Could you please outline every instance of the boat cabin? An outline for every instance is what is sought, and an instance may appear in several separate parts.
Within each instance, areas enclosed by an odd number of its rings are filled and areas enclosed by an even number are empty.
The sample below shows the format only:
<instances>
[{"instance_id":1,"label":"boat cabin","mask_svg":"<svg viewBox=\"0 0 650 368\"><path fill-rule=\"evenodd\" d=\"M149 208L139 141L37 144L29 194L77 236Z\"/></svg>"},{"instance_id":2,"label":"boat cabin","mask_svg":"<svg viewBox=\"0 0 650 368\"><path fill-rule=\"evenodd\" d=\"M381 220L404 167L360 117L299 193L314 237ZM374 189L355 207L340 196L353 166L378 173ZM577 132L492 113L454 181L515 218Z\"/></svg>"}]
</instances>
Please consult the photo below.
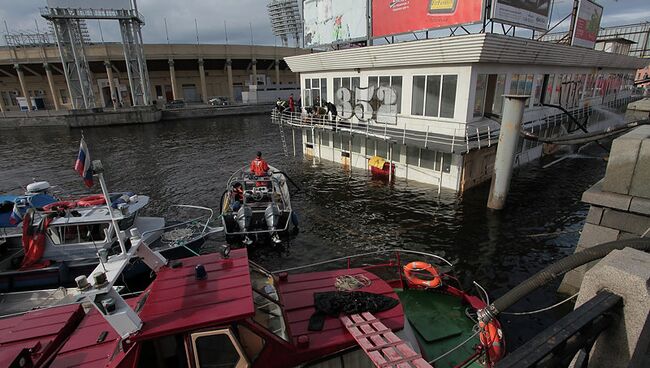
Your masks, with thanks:
<instances>
[{"instance_id":1,"label":"boat cabin","mask_svg":"<svg viewBox=\"0 0 650 368\"><path fill-rule=\"evenodd\" d=\"M488 33L484 33L290 56L285 59L292 71L300 73L302 111L294 114L273 112L275 123L289 124L301 128L304 154L315 158L368 169L368 159L378 156L395 165L395 176L432 184L458 191L462 191L491 178L505 94L528 95L523 123L524 129L542 137L557 137L575 131L577 126L562 109L564 109L591 131L621 124L611 110L631 103L635 70L648 64L643 59L584 48ZM541 157L544 146L538 142L521 139L514 162L519 165ZM336 107L333 117L324 111L328 101Z\"/></svg>"}]
</instances>

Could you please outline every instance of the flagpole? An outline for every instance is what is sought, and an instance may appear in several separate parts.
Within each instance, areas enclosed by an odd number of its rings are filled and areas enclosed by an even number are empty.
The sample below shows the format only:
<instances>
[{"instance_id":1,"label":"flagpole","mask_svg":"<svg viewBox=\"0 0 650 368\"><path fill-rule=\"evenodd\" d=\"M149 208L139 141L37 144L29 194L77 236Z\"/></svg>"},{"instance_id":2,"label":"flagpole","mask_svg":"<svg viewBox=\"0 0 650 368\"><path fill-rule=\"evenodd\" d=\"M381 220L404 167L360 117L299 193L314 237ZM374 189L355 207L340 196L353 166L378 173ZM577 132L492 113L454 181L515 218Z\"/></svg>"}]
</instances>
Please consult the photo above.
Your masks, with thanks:
<instances>
[{"instance_id":1,"label":"flagpole","mask_svg":"<svg viewBox=\"0 0 650 368\"><path fill-rule=\"evenodd\" d=\"M92 162L93 171L97 174L104 197L107 209L116 234L121 251L121 254L126 254L126 249L124 241L120 233L120 230L117 222L113 215L110 198L104 178L103 173L104 171L103 166L100 160L96 160Z\"/></svg>"}]
</instances>

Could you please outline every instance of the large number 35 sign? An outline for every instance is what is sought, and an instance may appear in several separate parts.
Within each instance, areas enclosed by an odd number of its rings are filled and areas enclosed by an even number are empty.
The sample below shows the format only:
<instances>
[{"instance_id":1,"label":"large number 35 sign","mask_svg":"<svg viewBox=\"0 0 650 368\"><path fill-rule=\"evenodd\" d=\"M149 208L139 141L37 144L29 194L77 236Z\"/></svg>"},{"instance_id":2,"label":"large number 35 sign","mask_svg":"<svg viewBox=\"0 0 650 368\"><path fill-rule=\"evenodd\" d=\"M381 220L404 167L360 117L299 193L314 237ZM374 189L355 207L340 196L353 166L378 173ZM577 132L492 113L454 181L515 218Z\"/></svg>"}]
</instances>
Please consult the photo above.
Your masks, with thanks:
<instances>
[{"instance_id":1,"label":"large number 35 sign","mask_svg":"<svg viewBox=\"0 0 650 368\"><path fill-rule=\"evenodd\" d=\"M378 87L374 86L366 88L355 87L354 96L349 89L345 87L339 88L335 94L335 99L337 107L337 115L345 119L350 119L354 116L360 121L369 121L384 122L382 118L386 118L395 117L397 112L397 101L398 97L396 92L393 88L385 86ZM385 122L389 122L393 119L389 119Z\"/></svg>"}]
</instances>

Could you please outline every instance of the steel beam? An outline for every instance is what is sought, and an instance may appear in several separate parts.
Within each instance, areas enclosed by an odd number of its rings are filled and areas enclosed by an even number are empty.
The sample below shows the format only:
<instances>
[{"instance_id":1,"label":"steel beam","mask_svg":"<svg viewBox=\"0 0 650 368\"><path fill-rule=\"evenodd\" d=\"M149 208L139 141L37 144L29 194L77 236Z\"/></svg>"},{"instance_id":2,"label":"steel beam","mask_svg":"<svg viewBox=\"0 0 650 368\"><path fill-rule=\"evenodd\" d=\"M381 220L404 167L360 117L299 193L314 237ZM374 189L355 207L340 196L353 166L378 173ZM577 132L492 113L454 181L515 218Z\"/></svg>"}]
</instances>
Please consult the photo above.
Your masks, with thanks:
<instances>
[{"instance_id":1,"label":"steel beam","mask_svg":"<svg viewBox=\"0 0 650 368\"><path fill-rule=\"evenodd\" d=\"M141 23L136 19L120 19L119 21L122 38L127 74L129 81L129 86L131 90L132 102L133 106L142 106L150 104L150 84L141 33Z\"/></svg>"}]
</instances>

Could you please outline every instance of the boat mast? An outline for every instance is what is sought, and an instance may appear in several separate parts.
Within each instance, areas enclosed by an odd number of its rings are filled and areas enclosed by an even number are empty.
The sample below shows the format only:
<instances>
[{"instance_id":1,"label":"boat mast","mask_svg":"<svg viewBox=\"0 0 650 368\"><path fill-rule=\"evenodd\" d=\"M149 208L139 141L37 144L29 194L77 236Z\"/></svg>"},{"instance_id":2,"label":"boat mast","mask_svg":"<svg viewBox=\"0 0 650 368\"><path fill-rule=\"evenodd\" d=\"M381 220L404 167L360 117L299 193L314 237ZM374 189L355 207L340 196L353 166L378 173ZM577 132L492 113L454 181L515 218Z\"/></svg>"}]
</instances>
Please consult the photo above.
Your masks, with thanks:
<instances>
[{"instance_id":1,"label":"boat mast","mask_svg":"<svg viewBox=\"0 0 650 368\"><path fill-rule=\"evenodd\" d=\"M97 174L104 197L107 209L119 243L121 251L121 254L126 254L126 249L124 240L123 235L120 230L117 222L113 215L110 198L104 178L103 174L104 170L101 160L96 160L92 162L92 164L94 173Z\"/></svg>"}]
</instances>

